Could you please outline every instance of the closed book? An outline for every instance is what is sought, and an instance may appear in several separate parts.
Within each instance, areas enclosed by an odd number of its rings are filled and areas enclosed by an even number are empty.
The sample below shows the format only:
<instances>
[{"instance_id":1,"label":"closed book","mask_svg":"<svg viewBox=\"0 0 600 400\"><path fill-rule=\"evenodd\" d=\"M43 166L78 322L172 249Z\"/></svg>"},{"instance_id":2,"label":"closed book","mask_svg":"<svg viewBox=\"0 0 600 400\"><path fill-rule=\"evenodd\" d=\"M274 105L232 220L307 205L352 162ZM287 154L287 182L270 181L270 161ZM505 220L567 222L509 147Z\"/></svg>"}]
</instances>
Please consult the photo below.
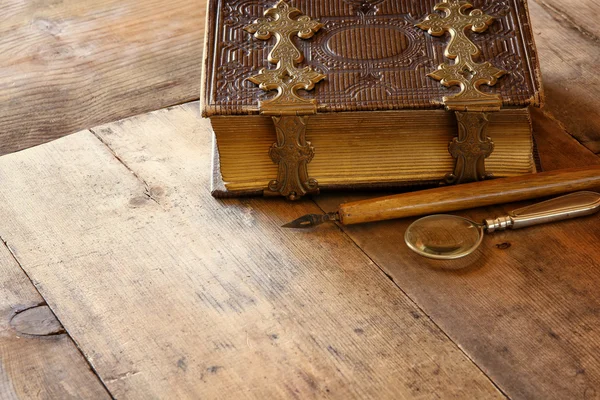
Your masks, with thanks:
<instances>
[{"instance_id":1,"label":"closed book","mask_svg":"<svg viewBox=\"0 0 600 400\"><path fill-rule=\"evenodd\" d=\"M321 190L354 187L390 187L426 184L453 184L536 172L529 107L542 105L540 69L525 0L466 1L452 0L305 0L299 1L209 0L201 99L202 115L211 120L215 140L213 195L230 196L254 194L281 195L294 199Z\"/></svg>"}]
</instances>

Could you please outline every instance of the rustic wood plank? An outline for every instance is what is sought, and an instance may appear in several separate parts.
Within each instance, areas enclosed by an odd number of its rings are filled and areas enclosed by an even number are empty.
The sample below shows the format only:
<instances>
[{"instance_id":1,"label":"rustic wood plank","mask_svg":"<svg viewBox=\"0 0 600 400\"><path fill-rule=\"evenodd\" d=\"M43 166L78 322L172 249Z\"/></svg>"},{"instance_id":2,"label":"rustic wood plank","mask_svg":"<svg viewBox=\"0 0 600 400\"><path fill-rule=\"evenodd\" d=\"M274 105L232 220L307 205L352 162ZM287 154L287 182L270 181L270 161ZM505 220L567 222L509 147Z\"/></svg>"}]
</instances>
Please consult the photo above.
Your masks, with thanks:
<instances>
[{"instance_id":1,"label":"rustic wood plank","mask_svg":"<svg viewBox=\"0 0 600 400\"><path fill-rule=\"evenodd\" d=\"M541 159L542 166L544 170L554 170L564 168L569 168L588 165L596 165L600 164L600 157L582 145L571 136L564 129L564 125L549 116L541 110L537 109L532 109L532 120L535 137Z\"/></svg>"},{"instance_id":2,"label":"rustic wood plank","mask_svg":"<svg viewBox=\"0 0 600 400\"><path fill-rule=\"evenodd\" d=\"M488 235L477 253L464 260L447 262L425 259L411 252L403 243L404 232L413 219L345 227L344 231L452 338L509 397L555 399L595 398L600 392L600 332L594 328L600 325L600 296L596 288L600 285L600 256L598 215L577 220ZM545 169L553 169L595 164L600 164L600 158L579 144L554 121L535 110L534 127ZM476 220L503 215L519 205L510 205L455 213ZM334 210L342 202L365 196L323 195L316 202L326 211Z\"/></svg>"},{"instance_id":3,"label":"rustic wood plank","mask_svg":"<svg viewBox=\"0 0 600 400\"><path fill-rule=\"evenodd\" d=\"M0 14L0 155L24 149L89 127L198 98L206 1L174 0L96 0L35 1L31 0L3 0Z\"/></svg>"},{"instance_id":4,"label":"rustic wood plank","mask_svg":"<svg viewBox=\"0 0 600 400\"><path fill-rule=\"evenodd\" d=\"M597 68L600 63L600 42L598 35L597 15L600 11L597 2L590 0L530 0L529 2L537 47L540 54L540 61L546 96L546 105L544 109L550 117L559 121L567 131L595 153L600 155L600 75Z\"/></svg>"},{"instance_id":5,"label":"rustic wood plank","mask_svg":"<svg viewBox=\"0 0 600 400\"><path fill-rule=\"evenodd\" d=\"M336 227L309 234L282 229L280 225L294 215L318 211L310 200L292 204L282 200L249 199L218 201L209 195L211 137L207 121L200 121L196 104L129 119L93 130L115 151L118 159L88 131L0 159L1 203L0 218L7 223L6 233L21 262L83 350L115 397L138 398L460 398L503 398L486 376Z\"/></svg>"},{"instance_id":6,"label":"rustic wood plank","mask_svg":"<svg viewBox=\"0 0 600 400\"><path fill-rule=\"evenodd\" d=\"M4 243L0 240L0 398L8 400L27 399L104 399L111 398L101 383L90 369L86 361L50 310L31 282L23 272ZM6 229L4 223L0 230Z\"/></svg>"},{"instance_id":7,"label":"rustic wood plank","mask_svg":"<svg viewBox=\"0 0 600 400\"><path fill-rule=\"evenodd\" d=\"M589 39L598 41L600 38L600 27L597 22L598 4L593 0L528 0L534 1L539 5L547 10L557 21L561 22L566 29L572 29L576 30Z\"/></svg>"},{"instance_id":8,"label":"rustic wood plank","mask_svg":"<svg viewBox=\"0 0 600 400\"><path fill-rule=\"evenodd\" d=\"M29 1L9 0L2 5L3 17L0 21L0 35L3 39L0 49L0 111L0 155L30 147L85 128L147 111L198 98L205 5L206 1L177 0L173 2L154 0L139 3L132 0L69 1L42 3ZM598 6L591 0L529 0L548 98L546 110L564 123L568 131L596 153L600 153L600 87L596 70L600 55L597 25L594 21ZM577 107L562 107L566 104L577 104Z\"/></svg>"}]
</instances>

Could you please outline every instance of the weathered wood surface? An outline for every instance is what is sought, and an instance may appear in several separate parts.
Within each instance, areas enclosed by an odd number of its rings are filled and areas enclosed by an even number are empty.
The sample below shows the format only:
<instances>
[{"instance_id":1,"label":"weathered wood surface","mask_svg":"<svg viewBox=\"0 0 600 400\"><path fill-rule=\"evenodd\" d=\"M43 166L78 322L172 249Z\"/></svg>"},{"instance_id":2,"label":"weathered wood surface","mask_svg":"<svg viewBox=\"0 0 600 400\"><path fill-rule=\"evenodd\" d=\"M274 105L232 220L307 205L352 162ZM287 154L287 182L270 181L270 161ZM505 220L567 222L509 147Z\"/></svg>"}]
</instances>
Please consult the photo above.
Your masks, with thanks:
<instances>
[{"instance_id":1,"label":"weathered wood surface","mask_svg":"<svg viewBox=\"0 0 600 400\"><path fill-rule=\"evenodd\" d=\"M6 240L115 397L135 398L158 396L315 397L432 397L485 398L501 395L450 341L454 341L503 392L513 398L600 398L600 302L597 289L600 280L598 216L487 236L482 249L468 260L471 267L454 272L455 262L441 264L415 256L402 246L402 235L411 219L343 229L402 290L377 274L376 266L333 225L308 234L277 230L277 226L307 212L319 211L308 201L290 206L279 200L233 200L221 203L207 197L208 161L205 129L188 106L100 128L96 132L138 176L134 176L87 132L0 160L0 233ZM160 1L38 2L9 0L0 6L0 154L16 151L103 122L197 97L204 1ZM591 1L531 0L530 4L549 106L533 118L545 169L600 164L600 159L565 134L570 133L595 153L600 153L600 88L596 70L599 59L598 5ZM0 288L0 337L0 398L102 398L108 396L60 325L38 295L5 249L0 248ZM461 213L476 219L510 210L515 204ZM328 211L351 196L325 195L317 203ZM40 338L26 336L39 332L55 334ZM35 307L14 319L15 311Z\"/></svg>"},{"instance_id":2,"label":"weathered wood surface","mask_svg":"<svg viewBox=\"0 0 600 400\"><path fill-rule=\"evenodd\" d=\"M0 399L12 400L55 399L109 399L109 395L89 367L85 359L48 307L31 282L19 266L6 245L0 239ZM4 220L0 230L0 237L8 227Z\"/></svg>"},{"instance_id":3,"label":"weathered wood surface","mask_svg":"<svg viewBox=\"0 0 600 400\"><path fill-rule=\"evenodd\" d=\"M0 11L0 155L26 148L99 124L198 98L203 30L206 0L154 0L139 2L133 0L63 1L4 0ZM600 153L600 82L597 71L600 55L599 29L596 20L598 6L594 0L529 0L547 96L547 112L561 121L570 133L596 153Z\"/></svg>"},{"instance_id":4,"label":"weathered wood surface","mask_svg":"<svg viewBox=\"0 0 600 400\"><path fill-rule=\"evenodd\" d=\"M546 96L546 114L559 121L566 130L596 154L600 154L600 75L597 70L600 63L600 31L597 19L600 9L597 2L592 0L529 0L530 8L536 43L539 51L542 74Z\"/></svg>"},{"instance_id":5,"label":"weathered wood surface","mask_svg":"<svg viewBox=\"0 0 600 400\"><path fill-rule=\"evenodd\" d=\"M445 262L426 259L416 255L403 245L404 231L415 218L381 223L342 227L352 240L378 265L455 341L498 386L510 398L551 399L592 399L600 397L600 330L600 296L597 288L600 284L600 226L596 215L586 218L530 228L487 235L478 251L467 259ZM600 158L579 144L556 123L538 111L534 113L534 128L544 167L550 169L600 164ZM487 217L504 215L519 205L511 204L503 206L454 213L478 221ZM318 198L317 203L326 211L335 210L340 203L362 197L343 195L326 195Z\"/></svg>"},{"instance_id":6,"label":"weathered wood surface","mask_svg":"<svg viewBox=\"0 0 600 400\"><path fill-rule=\"evenodd\" d=\"M7 225L3 231L25 269L88 358L116 398L341 398L503 398L494 385L337 227L307 234L283 229L279 226L295 215L319 211L311 200L290 204L282 200L250 199L219 201L209 195L211 137L207 122L200 120L196 104L166 110L93 129L110 150L88 131L34 149L0 158L0 218Z\"/></svg>"},{"instance_id":7,"label":"weathered wood surface","mask_svg":"<svg viewBox=\"0 0 600 400\"><path fill-rule=\"evenodd\" d=\"M589 39L596 41L600 38L600 27L597 22L598 7L597 3L591 0L528 0L530 3L533 2L546 9L548 13L552 15L554 19L563 23L564 29L572 30L576 30ZM537 15L540 11L534 9L534 14Z\"/></svg>"},{"instance_id":8,"label":"weathered wood surface","mask_svg":"<svg viewBox=\"0 0 600 400\"><path fill-rule=\"evenodd\" d=\"M89 127L198 98L202 50L205 1L177 0L66 0L62 1L2 0L0 4L0 155L24 149Z\"/></svg>"}]
</instances>

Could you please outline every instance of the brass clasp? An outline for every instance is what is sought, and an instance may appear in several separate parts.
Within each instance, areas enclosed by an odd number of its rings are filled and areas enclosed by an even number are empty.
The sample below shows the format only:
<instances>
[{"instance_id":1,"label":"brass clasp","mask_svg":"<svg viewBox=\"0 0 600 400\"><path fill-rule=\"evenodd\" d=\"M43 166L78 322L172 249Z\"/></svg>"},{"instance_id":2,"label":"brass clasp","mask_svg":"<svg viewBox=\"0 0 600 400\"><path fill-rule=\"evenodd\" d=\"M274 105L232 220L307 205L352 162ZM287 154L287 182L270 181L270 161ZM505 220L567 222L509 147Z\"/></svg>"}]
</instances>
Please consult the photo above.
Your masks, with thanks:
<instances>
[{"instance_id":1,"label":"brass clasp","mask_svg":"<svg viewBox=\"0 0 600 400\"><path fill-rule=\"evenodd\" d=\"M474 7L466 1L458 0L442 0L434 9L444 11L445 16L435 13L431 14L417 26L433 36L441 36L446 32L450 33L451 39L445 51L446 57L456 61L452 64L444 63L428 76L439 81L446 87L460 86L461 90L457 95L443 97L443 101L447 109L456 112L459 135L449 144L449 151L456 160L455 170L446 177L446 183L462 183L482 180L489 176L485 170L485 158L490 156L494 148L492 140L487 136L488 118L487 112L499 111L502 106L501 95L484 93L478 89L483 84L493 86L507 72L495 67L489 62L478 63L474 59L480 56L481 52L477 45L471 41L466 32L470 29L475 32L485 32L495 19L478 9L466 12Z\"/></svg>"},{"instance_id":2,"label":"brass clasp","mask_svg":"<svg viewBox=\"0 0 600 400\"><path fill-rule=\"evenodd\" d=\"M275 34L277 42L269 56L270 63L278 65L276 69L262 69L259 74L248 79L266 91L277 90L277 95L270 99L259 103L260 114L272 116L277 134L277 141L269 151L272 160L279 166L277 179L270 182L265 193L282 195L291 200L295 200L308 193L319 193L317 180L308 177L307 165L314 157L314 149L305 138L307 115L316 114L317 110L316 100L304 99L297 94L300 89L312 90L316 84L327 77L307 66L303 68L296 67L304 58L303 54L294 44L292 38L296 35L303 39L310 39L323 25L307 16L303 16L299 9L290 6L283 0L264 13L264 18L260 18L245 28L258 39L268 40Z\"/></svg>"}]
</instances>

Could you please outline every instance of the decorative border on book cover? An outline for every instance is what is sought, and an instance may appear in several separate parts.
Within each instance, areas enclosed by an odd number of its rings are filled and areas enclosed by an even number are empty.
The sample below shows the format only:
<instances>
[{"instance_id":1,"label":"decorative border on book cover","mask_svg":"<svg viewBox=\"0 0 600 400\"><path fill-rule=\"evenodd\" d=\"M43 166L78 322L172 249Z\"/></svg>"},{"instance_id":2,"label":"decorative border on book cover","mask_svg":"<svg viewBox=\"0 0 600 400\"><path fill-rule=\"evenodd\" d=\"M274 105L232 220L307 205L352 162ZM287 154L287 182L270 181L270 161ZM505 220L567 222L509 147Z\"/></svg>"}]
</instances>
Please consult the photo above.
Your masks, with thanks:
<instances>
[{"instance_id":1,"label":"decorative border on book cover","mask_svg":"<svg viewBox=\"0 0 600 400\"><path fill-rule=\"evenodd\" d=\"M323 27L310 42L296 41L298 47L305 57L305 63L327 76L327 81L321 83L312 91L305 94L306 98L318 100L320 111L337 111L439 108L443 106L443 98L457 91L443 87L425 76L444 61L444 50L448 41L431 37L415 26L431 13L435 1L383 0L289 0L289 4L302 9L303 13L321 22ZM208 57L205 101L208 114L245 114L258 112L258 101L263 101L271 97L247 80L261 68L269 68L268 55L274 43L254 40L243 28L264 12L265 8L274 5L276 1L257 2L253 0L214 0L211 11L215 14L210 26L214 33L209 39L209 47L214 50ZM527 20L526 4L521 0L472 0L473 5L497 20L484 35L473 35L472 40L482 51L482 58L491 61L496 67L510 73L495 86L507 105L519 107L538 103L541 89L533 40ZM393 45L378 49L353 49L341 55L342 44L362 36L375 40L379 37L393 38ZM485 87L482 93L491 93Z\"/></svg>"}]
</instances>

